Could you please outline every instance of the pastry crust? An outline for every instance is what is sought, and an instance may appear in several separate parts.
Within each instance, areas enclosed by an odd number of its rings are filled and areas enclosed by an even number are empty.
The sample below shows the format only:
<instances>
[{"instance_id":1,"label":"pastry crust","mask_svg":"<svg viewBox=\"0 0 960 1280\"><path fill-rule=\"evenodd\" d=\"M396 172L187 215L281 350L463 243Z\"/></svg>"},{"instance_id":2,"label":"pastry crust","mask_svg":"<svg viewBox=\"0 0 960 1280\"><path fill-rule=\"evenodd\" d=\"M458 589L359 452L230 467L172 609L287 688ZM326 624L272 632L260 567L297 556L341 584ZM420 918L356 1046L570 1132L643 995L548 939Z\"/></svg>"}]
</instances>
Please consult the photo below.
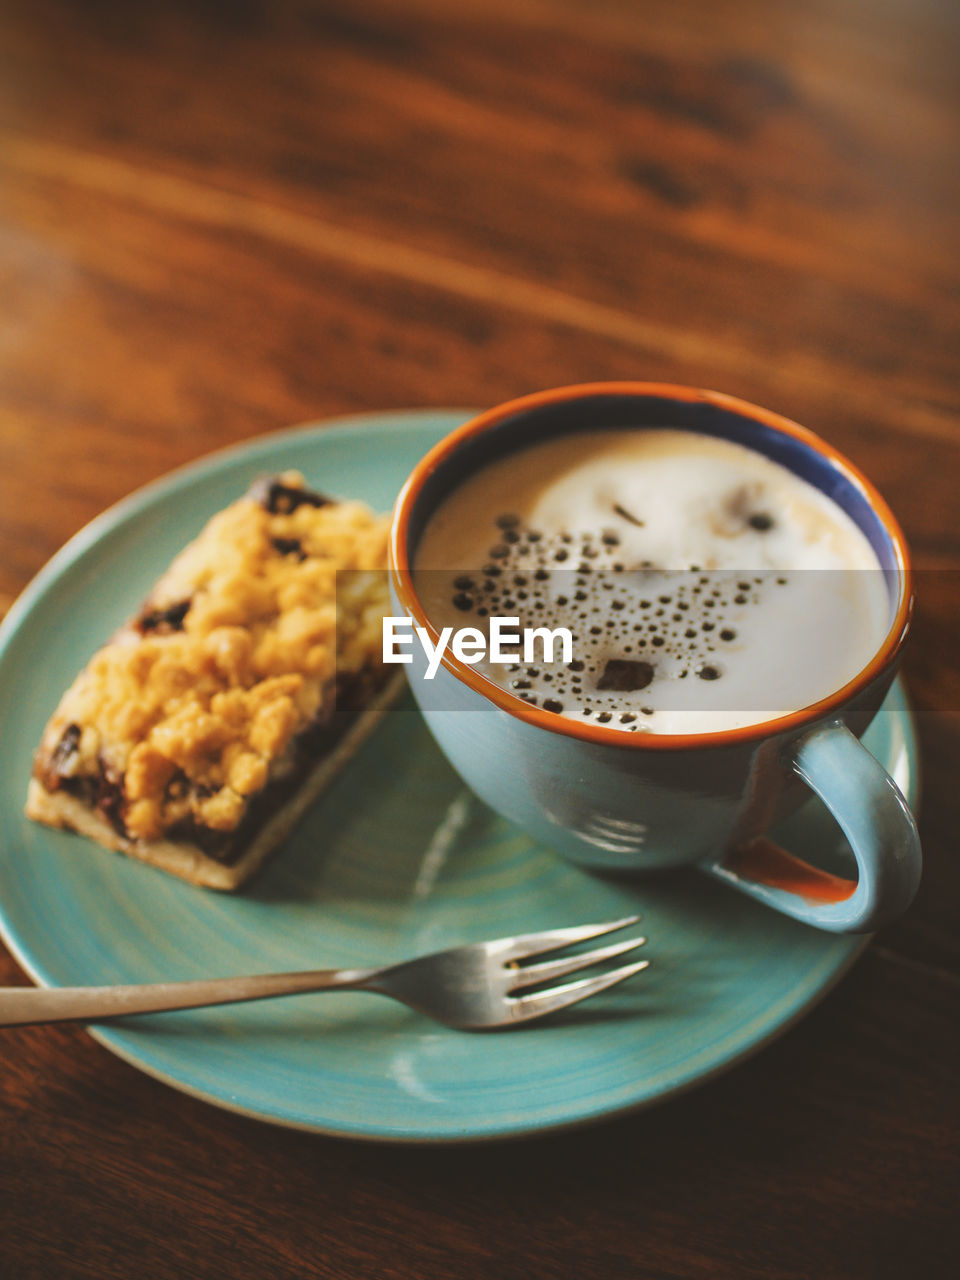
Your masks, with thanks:
<instances>
[{"instance_id":1,"label":"pastry crust","mask_svg":"<svg viewBox=\"0 0 960 1280\"><path fill-rule=\"evenodd\" d=\"M108 848L158 867L198 886L229 891L236 889L248 879L286 838L333 778L375 728L384 712L402 688L402 680L394 677L361 714L337 747L317 763L293 797L278 807L234 863L226 864L207 855L198 845L182 840L131 840L123 836L97 811L63 790L49 793L36 778L30 780L26 810L28 816L47 825L75 831Z\"/></svg>"},{"instance_id":2,"label":"pastry crust","mask_svg":"<svg viewBox=\"0 0 960 1280\"><path fill-rule=\"evenodd\" d=\"M156 865L194 883L227 890L239 886L277 845L372 728L400 683L383 668L381 619L387 607L385 567L387 522L357 502L335 502L307 489L297 472L268 479L215 516L161 577L141 610L93 657L65 694L42 735L25 808L32 819L78 831L105 846Z\"/></svg>"}]
</instances>

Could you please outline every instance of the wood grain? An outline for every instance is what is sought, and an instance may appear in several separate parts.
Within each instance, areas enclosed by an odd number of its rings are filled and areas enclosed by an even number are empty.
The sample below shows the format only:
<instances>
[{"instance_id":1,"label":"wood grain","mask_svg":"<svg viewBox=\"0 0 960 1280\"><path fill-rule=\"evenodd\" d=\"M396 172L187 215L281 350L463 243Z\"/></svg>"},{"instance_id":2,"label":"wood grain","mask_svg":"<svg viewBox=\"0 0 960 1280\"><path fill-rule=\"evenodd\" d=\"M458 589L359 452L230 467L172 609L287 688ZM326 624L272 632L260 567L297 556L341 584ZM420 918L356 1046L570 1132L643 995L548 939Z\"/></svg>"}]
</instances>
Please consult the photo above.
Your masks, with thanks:
<instances>
[{"instance_id":1,"label":"wood grain","mask_svg":"<svg viewBox=\"0 0 960 1280\"><path fill-rule=\"evenodd\" d=\"M960 790L960 687L955 659L960 589L958 352L958 8L948 0L680 0L668 6L640 0L329 0L325 3L183 0L148 7L100 0L2 0L0 21L0 613L68 536L129 490L213 449L291 424L371 408L488 405L522 392L584 379L646 377L712 387L767 405L824 433L868 472L902 519L918 563L918 614L905 670L923 744L925 877L918 900L812 1016L737 1070L662 1108L574 1134L472 1150L380 1149L272 1129L204 1106L133 1071L75 1028L8 1031L0 1041L0 1254L16 1277L155 1277L771 1277L791 1280L953 1275L958 1252L957 1006L960 983ZM26 981L4 953L0 981Z\"/></svg>"}]
</instances>

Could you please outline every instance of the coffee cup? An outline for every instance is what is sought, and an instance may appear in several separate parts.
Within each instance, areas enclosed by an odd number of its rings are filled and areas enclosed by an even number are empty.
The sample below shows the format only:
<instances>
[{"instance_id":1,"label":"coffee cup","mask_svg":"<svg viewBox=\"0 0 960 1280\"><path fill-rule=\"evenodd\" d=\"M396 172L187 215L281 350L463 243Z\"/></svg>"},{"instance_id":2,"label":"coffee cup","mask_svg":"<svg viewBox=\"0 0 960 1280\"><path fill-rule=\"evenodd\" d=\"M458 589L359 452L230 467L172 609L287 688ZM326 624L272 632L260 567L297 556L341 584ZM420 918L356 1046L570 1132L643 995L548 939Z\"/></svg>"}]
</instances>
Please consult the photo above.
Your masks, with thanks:
<instances>
[{"instance_id":1,"label":"coffee cup","mask_svg":"<svg viewBox=\"0 0 960 1280\"><path fill-rule=\"evenodd\" d=\"M914 819L896 784L860 741L891 686L908 629L912 605L911 571L904 536L884 499L858 470L816 434L778 415L726 395L664 384L599 382L525 396L484 413L452 432L421 460L399 494L391 531L390 574L394 652L404 623L422 640L406 646L402 659L414 696L439 747L471 788L495 810L561 855L590 870L641 873L690 864L791 917L832 932L870 932L905 911L920 883L921 853ZM590 697L579 676L564 676L577 698L538 697L481 667L469 646L453 644L417 574L417 556L438 513L472 480L524 458L527 471L572 441L582 454L612 434L632 445L664 432L712 455L736 448L748 460L750 481L722 499L712 523L726 546L747 548L775 522L768 512L749 511L746 496L763 491L767 472L802 487L810 503L872 558L882 617L872 637L849 647L855 670L826 672L827 685L771 714L741 714L739 719L694 721L694 731L679 732L660 708L669 731L656 731L652 706L645 722L631 701L612 722L610 683L594 679ZM649 627L661 649L636 650L614 666L649 672L683 643L695 649L685 690L724 668L701 654L735 631L704 623L710 634L685 643L690 615L669 610L761 599L769 579L760 573L743 584L744 594L729 598L705 576L681 603L678 587ZM856 863L856 880L815 866L774 844L766 833L814 792L846 835ZM511 540L545 560L540 529L522 538L508 529L499 564L510 564ZM491 576L485 580L501 607L516 604ZM741 523L749 537L740 543L723 522ZM456 598L456 609L475 605L472 589ZM638 526L645 522L615 502L619 516ZM626 633L609 619L600 635ZM679 655L671 674L688 676ZM816 576L804 578L808 595ZM478 518L465 504L464 518Z\"/></svg>"}]
</instances>

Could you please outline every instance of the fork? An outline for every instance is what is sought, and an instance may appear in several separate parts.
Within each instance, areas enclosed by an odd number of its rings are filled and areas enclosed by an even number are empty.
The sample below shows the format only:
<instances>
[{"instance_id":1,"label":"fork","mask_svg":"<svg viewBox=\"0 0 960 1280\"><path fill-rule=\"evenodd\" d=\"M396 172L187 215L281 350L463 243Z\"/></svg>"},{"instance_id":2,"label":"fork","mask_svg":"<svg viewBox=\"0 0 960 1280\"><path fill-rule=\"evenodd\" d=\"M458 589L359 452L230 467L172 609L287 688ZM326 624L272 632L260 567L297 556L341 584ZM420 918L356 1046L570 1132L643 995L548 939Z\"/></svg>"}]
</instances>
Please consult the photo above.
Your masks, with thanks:
<instances>
[{"instance_id":1,"label":"fork","mask_svg":"<svg viewBox=\"0 0 960 1280\"><path fill-rule=\"evenodd\" d=\"M646 943L643 937L616 942L588 951L529 964L522 962L621 930L640 921L636 915L601 924L582 925L496 939L431 953L392 966L373 968L348 968L150 984L65 988L0 988L0 1027L77 1020L88 1021L146 1013L202 1007L329 990L368 991L390 996L448 1026L472 1030L515 1026L571 1006L621 982L648 967L645 959L561 985L551 985L555 980L627 954Z\"/></svg>"}]
</instances>

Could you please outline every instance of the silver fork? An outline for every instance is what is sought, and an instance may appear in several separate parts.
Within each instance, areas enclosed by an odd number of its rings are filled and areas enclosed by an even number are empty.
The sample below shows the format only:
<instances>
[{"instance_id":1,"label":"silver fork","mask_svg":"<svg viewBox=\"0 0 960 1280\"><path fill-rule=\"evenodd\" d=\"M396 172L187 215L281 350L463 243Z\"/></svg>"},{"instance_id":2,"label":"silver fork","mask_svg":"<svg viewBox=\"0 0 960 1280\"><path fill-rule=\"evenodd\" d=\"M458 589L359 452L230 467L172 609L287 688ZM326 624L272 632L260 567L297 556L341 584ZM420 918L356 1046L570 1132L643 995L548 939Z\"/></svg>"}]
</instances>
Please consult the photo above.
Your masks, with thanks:
<instances>
[{"instance_id":1,"label":"silver fork","mask_svg":"<svg viewBox=\"0 0 960 1280\"><path fill-rule=\"evenodd\" d=\"M645 944L646 938L636 938L533 964L521 963L539 955L557 951L633 925L641 918L634 915L611 922L562 928L456 947L386 967L338 969L151 984L66 988L0 988L0 1027L75 1020L89 1021L145 1013L202 1007L329 990L369 991L389 996L452 1027L475 1030L519 1025L570 1006L617 984L646 968L649 962L641 960L558 986L545 986L555 980L624 955Z\"/></svg>"}]
</instances>

